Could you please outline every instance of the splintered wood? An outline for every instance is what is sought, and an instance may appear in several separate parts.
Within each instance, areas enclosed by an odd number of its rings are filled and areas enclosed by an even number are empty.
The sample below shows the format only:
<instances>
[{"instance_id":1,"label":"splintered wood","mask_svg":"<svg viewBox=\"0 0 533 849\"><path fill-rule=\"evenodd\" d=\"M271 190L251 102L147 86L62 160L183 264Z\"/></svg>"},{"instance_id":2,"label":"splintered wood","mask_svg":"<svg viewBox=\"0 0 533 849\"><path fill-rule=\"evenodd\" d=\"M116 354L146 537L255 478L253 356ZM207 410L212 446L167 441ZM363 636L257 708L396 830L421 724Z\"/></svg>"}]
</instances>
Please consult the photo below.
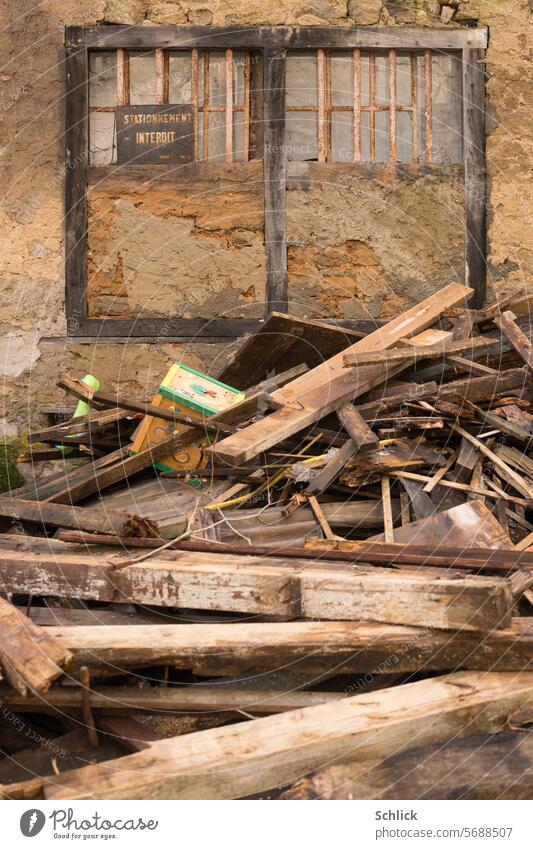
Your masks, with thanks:
<instances>
[{"instance_id":1,"label":"splintered wood","mask_svg":"<svg viewBox=\"0 0 533 849\"><path fill-rule=\"evenodd\" d=\"M446 773L445 764L461 769L460 748L468 753L468 787L482 783L488 798L519 798L523 768L511 758L533 713L533 502L532 325L521 299L511 297L478 311L466 308L472 290L455 282L366 335L332 324L274 312L238 349L213 385L235 396L233 406L184 410L164 395L130 398L121 386L94 391L77 376L62 375L58 387L91 407L89 413L34 430L24 457L37 471L20 489L0 496L0 616L1 718L0 796L6 799L217 798L312 798L322 786L326 798L384 796L392 782L404 799L429 785L441 788L435 798L471 794ZM68 753L61 766L29 746L21 726ZM155 421L161 438L132 451L137 432ZM519 752L533 775L533 749L522 743ZM164 92L165 58L160 55L158 93ZM322 54L325 103L329 56ZM493 734L488 750L474 742ZM55 464L41 475L39 459ZM7 723L6 712L25 719Z\"/></svg>"}]
</instances>

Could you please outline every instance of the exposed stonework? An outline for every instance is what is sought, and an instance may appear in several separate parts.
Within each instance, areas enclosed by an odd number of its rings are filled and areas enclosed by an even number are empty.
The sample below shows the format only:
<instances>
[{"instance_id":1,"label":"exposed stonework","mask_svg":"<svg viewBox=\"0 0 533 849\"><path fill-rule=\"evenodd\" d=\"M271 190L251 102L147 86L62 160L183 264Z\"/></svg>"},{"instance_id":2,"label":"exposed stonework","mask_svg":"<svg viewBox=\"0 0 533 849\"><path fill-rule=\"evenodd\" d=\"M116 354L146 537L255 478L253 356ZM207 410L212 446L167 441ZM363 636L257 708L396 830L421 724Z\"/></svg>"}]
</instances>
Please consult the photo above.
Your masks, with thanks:
<instances>
[{"instance_id":1,"label":"exposed stonework","mask_svg":"<svg viewBox=\"0 0 533 849\"><path fill-rule=\"evenodd\" d=\"M76 373L94 371L110 389L118 384L133 396L149 398L171 359L177 358L217 375L230 348L226 345L69 345L47 342L46 337L64 337L63 216L63 29L65 24L90 25L101 22L150 26L169 21L205 25L377 25L451 27L478 23L491 29L486 63L490 135L488 141L490 295L528 287L533 276L531 205L531 4L526 0L413 0L212 0L85 0L55 0L23 10L15 0L6 0L0 38L3 66L0 78L0 178L3 189L0 216L0 319L6 356L0 361L3 427L12 433L37 417L38 405L58 400L55 377L65 367ZM414 181L358 180L351 186L318 177L319 165L310 166L314 173L309 189L288 191L291 301L299 313L365 317L369 314L386 317L451 279L462 279L462 218L460 182L451 177L440 181L430 176ZM215 314L237 307L241 315L261 300L264 275L261 226L241 197L225 213L235 215L231 227L208 222L224 212L209 204L206 210L174 206L167 190L148 198L96 200L102 220L93 231L92 284L99 311L136 309L147 301L129 272L135 247L122 250L120 233L126 223L163 226L169 239L186 223L185 244L213 252L223 263L229 286L192 292L193 311L210 306ZM182 294L166 286L163 309L184 306ZM96 254L107 242L114 248L105 265L96 274ZM440 17L444 6L454 10L452 20L446 24ZM173 260L173 251L162 253L165 264ZM238 219L238 205L249 214ZM194 283L191 274L186 279L187 291Z\"/></svg>"}]
</instances>

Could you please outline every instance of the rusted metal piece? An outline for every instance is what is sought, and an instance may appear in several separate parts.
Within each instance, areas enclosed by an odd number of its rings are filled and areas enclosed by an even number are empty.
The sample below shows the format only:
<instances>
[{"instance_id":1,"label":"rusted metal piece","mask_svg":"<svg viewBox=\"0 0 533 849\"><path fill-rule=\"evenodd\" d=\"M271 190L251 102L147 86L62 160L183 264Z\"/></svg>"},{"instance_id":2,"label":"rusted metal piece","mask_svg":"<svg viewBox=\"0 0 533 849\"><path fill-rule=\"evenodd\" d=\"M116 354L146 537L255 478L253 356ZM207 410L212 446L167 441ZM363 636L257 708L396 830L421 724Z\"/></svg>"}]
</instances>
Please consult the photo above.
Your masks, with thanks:
<instances>
[{"instance_id":1,"label":"rusted metal piece","mask_svg":"<svg viewBox=\"0 0 533 849\"><path fill-rule=\"evenodd\" d=\"M81 702L82 712L86 727L88 737L90 745L94 748L98 748L100 744L90 702L91 683L89 670L87 666L81 666L80 671L81 697Z\"/></svg>"},{"instance_id":2,"label":"rusted metal piece","mask_svg":"<svg viewBox=\"0 0 533 849\"><path fill-rule=\"evenodd\" d=\"M193 152L194 161L198 162L199 117L199 94L198 90L199 76L199 52L197 48L191 50L191 97L193 108L194 154Z\"/></svg>"},{"instance_id":3,"label":"rusted metal piece","mask_svg":"<svg viewBox=\"0 0 533 849\"><path fill-rule=\"evenodd\" d=\"M155 50L155 72L156 94L156 104L165 104L169 102L169 70L168 51L159 48Z\"/></svg>"},{"instance_id":4,"label":"rusted metal piece","mask_svg":"<svg viewBox=\"0 0 533 849\"><path fill-rule=\"evenodd\" d=\"M361 54L359 49L353 50L353 124L354 142L353 161L357 162L361 160Z\"/></svg>"},{"instance_id":5,"label":"rusted metal piece","mask_svg":"<svg viewBox=\"0 0 533 849\"><path fill-rule=\"evenodd\" d=\"M424 80L425 102L425 159L428 163L432 161L433 134L432 131L432 50L425 50L424 55Z\"/></svg>"},{"instance_id":6,"label":"rusted metal piece","mask_svg":"<svg viewBox=\"0 0 533 849\"><path fill-rule=\"evenodd\" d=\"M317 51L317 74L318 96L318 161L324 162L326 159L326 120L325 97L325 78L326 74L325 65L325 52L322 48Z\"/></svg>"},{"instance_id":7,"label":"rusted metal piece","mask_svg":"<svg viewBox=\"0 0 533 849\"><path fill-rule=\"evenodd\" d=\"M225 56L226 89L225 112L225 161L230 164L233 160L233 50L227 49Z\"/></svg>"},{"instance_id":8,"label":"rusted metal piece","mask_svg":"<svg viewBox=\"0 0 533 849\"><path fill-rule=\"evenodd\" d=\"M250 96L251 74L251 65L250 54L248 51L245 55L244 75L243 110L244 114L243 119L243 159L246 163L249 159L250 135Z\"/></svg>"},{"instance_id":9,"label":"rusted metal piece","mask_svg":"<svg viewBox=\"0 0 533 849\"><path fill-rule=\"evenodd\" d=\"M392 49L389 52L389 104L390 108L389 117L389 162L390 166L395 166L397 161L397 73L396 50Z\"/></svg>"},{"instance_id":10,"label":"rusted metal piece","mask_svg":"<svg viewBox=\"0 0 533 849\"><path fill-rule=\"evenodd\" d=\"M203 66L204 70L203 89L204 93L203 100L203 144L202 159L204 162L208 160L209 152L209 53L206 51L203 58L204 59Z\"/></svg>"},{"instance_id":11,"label":"rusted metal piece","mask_svg":"<svg viewBox=\"0 0 533 849\"><path fill-rule=\"evenodd\" d=\"M410 55L411 69L411 98L412 120L412 158L414 163L419 162L419 141L418 104L418 56L415 52Z\"/></svg>"},{"instance_id":12,"label":"rusted metal piece","mask_svg":"<svg viewBox=\"0 0 533 849\"><path fill-rule=\"evenodd\" d=\"M129 61L129 51L119 48L116 52L116 99L117 105L129 105L130 99L130 84Z\"/></svg>"},{"instance_id":13,"label":"rusted metal piece","mask_svg":"<svg viewBox=\"0 0 533 849\"><path fill-rule=\"evenodd\" d=\"M376 148L375 127L376 89L376 56L375 52L371 52L369 56L369 100L370 122L370 160L371 162L375 161Z\"/></svg>"}]
</instances>

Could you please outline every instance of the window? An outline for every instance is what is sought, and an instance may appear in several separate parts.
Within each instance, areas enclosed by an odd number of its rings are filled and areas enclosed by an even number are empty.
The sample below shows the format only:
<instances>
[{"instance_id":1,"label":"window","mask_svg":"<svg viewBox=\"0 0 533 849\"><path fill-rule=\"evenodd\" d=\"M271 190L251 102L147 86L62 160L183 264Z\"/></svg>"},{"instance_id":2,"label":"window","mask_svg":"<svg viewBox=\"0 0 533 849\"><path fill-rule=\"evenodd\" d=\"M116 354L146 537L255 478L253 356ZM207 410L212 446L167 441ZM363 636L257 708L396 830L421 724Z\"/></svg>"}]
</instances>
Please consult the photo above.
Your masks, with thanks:
<instances>
[{"instance_id":1,"label":"window","mask_svg":"<svg viewBox=\"0 0 533 849\"><path fill-rule=\"evenodd\" d=\"M462 162L462 75L460 54L429 51L328 51L320 50L289 53L287 57L286 103L287 157L294 160L385 163Z\"/></svg>"},{"instance_id":2,"label":"window","mask_svg":"<svg viewBox=\"0 0 533 849\"><path fill-rule=\"evenodd\" d=\"M117 163L117 106L152 104L189 104L193 105L194 161L237 162L248 161L250 157L250 100L252 64L259 61L247 51L213 50L170 51L159 49L145 52L120 49L112 52L91 52L89 86L90 120L89 136L90 165L107 165Z\"/></svg>"}]
</instances>

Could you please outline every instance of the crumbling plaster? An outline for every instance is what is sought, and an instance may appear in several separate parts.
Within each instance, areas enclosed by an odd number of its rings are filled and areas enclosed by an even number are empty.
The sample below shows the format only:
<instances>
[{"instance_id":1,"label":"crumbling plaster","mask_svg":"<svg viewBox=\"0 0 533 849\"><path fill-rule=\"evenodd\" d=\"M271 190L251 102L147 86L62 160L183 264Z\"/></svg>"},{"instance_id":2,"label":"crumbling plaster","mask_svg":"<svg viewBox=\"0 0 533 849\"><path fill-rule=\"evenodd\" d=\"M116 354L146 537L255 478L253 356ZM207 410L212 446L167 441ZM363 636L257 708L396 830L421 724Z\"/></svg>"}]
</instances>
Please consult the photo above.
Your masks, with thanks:
<instances>
[{"instance_id":1,"label":"crumbling plaster","mask_svg":"<svg viewBox=\"0 0 533 849\"><path fill-rule=\"evenodd\" d=\"M76 345L45 342L44 337L62 337L66 331L63 302L62 195L64 174L63 153L63 82L62 47L65 25L109 22L150 26L162 23L191 23L207 25L286 24L351 26L372 24L434 26L487 25L491 30L486 62L488 105L490 114L487 156L489 175L489 295L526 288L532 272L531 175L531 4L526 0L473 0L444 3L439 0L306 0L214 0L208 3L198 0L87 0L83 5L70 0L52 0L25 8L12 0L3 5L1 34L0 115L2 122L0 149L1 202L0 207L0 321L4 339L0 353L1 389L4 401L0 421L8 432L28 426L30 415L37 420L39 405L59 398L53 381L63 367L75 372L94 371L110 387L120 381L123 389L139 397L149 397L167 363L176 357L213 373L219 371L229 346L200 344L168 345ZM452 179L444 188L418 182L412 196L403 185L388 187L391 208L383 218L386 238L381 238L379 217L384 210L369 204L371 223L348 229L339 224L332 245L322 238L324 228L312 206L309 192L288 192L290 261L295 287L293 300L316 315L322 307L342 315L358 313L350 294L365 286L365 310L386 316L408 300L416 300L427 288L426 268L432 269L439 284L461 276L457 258L461 226L457 220L458 192ZM436 235L417 235L418 245L412 245L413 233L396 224L391 207L401 200L405 215L420 197L431 210ZM319 181L316 187L318 199L334 210L334 194ZM397 275L389 278L384 267L384 251L399 259ZM261 252L252 227L252 262L260 278ZM337 276L345 279L329 281L335 296L328 304L321 282ZM302 211L317 242L301 237ZM354 259L355 274L348 273L350 259ZM440 191L445 204L436 211ZM431 240L436 238L439 249L432 251Z\"/></svg>"}]
</instances>

